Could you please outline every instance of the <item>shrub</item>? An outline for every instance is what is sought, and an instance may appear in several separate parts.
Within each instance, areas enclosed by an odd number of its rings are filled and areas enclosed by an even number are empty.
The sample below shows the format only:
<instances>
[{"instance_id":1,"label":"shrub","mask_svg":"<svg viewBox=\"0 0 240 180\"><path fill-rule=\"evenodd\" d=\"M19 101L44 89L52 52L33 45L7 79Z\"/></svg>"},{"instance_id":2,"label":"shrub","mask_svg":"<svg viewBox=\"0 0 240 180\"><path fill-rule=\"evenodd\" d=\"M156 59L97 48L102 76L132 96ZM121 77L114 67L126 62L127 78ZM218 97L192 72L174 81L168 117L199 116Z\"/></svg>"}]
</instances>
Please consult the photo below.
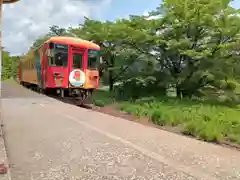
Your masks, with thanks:
<instances>
[{"instance_id":1,"label":"shrub","mask_svg":"<svg viewBox=\"0 0 240 180\"><path fill-rule=\"evenodd\" d=\"M139 117L144 117L149 116L149 110L142 107L138 105L126 104L122 103L124 104L120 105L120 110L121 110L130 114L135 115L135 116L141 118Z\"/></svg>"},{"instance_id":2,"label":"shrub","mask_svg":"<svg viewBox=\"0 0 240 180\"><path fill-rule=\"evenodd\" d=\"M134 100L139 98L141 97L157 94L155 93L162 94L160 93L164 94L165 93L165 89L156 82L156 78L152 77L153 76L149 76L147 77L134 77L126 80L117 85L115 85L114 90L115 93L118 98L118 99L127 100L132 99Z\"/></svg>"},{"instance_id":3,"label":"shrub","mask_svg":"<svg viewBox=\"0 0 240 180\"><path fill-rule=\"evenodd\" d=\"M196 136L197 132L197 124L196 126L197 123L196 122L192 120L192 121L187 122L184 126L182 130L182 133L189 136Z\"/></svg>"},{"instance_id":4,"label":"shrub","mask_svg":"<svg viewBox=\"0 0 240 180\"><path fill-rule=\"evenodd\" d=\"M105 105L104 101L100 100L94 100L94 104L99 107L104 107Z\"/></svg>"},{"instance_id":5,"label":"shrub","mask_svg":"<svg viewBox=\"0 0 240 180\"><path fill-rule=\"evenodd\" d=\"M229 90L234 91L236 89L237 85L237 83L233 81L227 81L226 84L226 89Z\"/></svg>"},{"instance_id":6,"label":"shrub","mask_svg":"<svg viewBox=\"0 0 240 180\"><path fill-rule=\"evenodd\" d=\"M216 127L219 126L218 124L214 123L215 124L211 123L210 123L201 130L200 130L198 134L199 138L205 141L212 142L221 142L219 141L223 138L222 137L221 127Z\"/></svg>"},{"instance_id":7,"label":"shrub","mask_svg":"<svg viewBox=\"0 0 240 180\"><path fill-rule=\"evenodd\" d=\"M240 144L240 134L230 134L227 136L227 140L229 140L231 142Z\"/></svg>"},{"instance_id":8,"label":"shrub","mask_svg":"<svg viewBox=\"0 0 240 180\"><path fill-rule=\"evenodd\" d=\"M239 96L233 93L228 93L228 94L224 96L226 97L222 99L222 102L229 106L234 106L238 104L240 104L240 100Z\"/></svg>"},{"instance_id":9,"label":"shrub","mask_svg":"<svg viewBox=\"0 0 240 180\"><path fill-rule=\"evenodd\" d=\"M164 118L162 113L160 112L162 111L156 110L152 113L151 119L154 124L158 125L163 126L167 124L167 119Z\"/></svg>"}]
</instances>

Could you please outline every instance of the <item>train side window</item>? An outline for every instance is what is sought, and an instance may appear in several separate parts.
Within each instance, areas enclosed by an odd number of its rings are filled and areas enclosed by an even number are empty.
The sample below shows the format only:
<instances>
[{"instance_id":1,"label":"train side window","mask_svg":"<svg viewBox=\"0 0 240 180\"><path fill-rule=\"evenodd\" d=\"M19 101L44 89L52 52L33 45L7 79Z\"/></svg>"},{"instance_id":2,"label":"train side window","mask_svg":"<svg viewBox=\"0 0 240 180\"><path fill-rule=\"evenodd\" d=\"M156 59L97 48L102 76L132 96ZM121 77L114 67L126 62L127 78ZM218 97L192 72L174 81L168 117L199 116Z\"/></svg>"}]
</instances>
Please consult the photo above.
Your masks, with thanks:
<instances>
[{"instance_id":1,"label":"train side window","mask_svg":"<svg viewBox=\"0 0 240 180\"><path fill-rule=\"evenodd\" d=\"M30 63L30 69L33 69L33 60L31 58Z\"/></svg>"},{"instance_id":2,"label":"train side window","mask_svg":"<svg viewBox=\"0 0 240 180\"><path fill-rule=\"evenodd\" d=\"M40 55L38 51L38 49L34 51L34 57L33 66L34 68L39 67L40 63Z\"/></svg>"},{"instance_id":3,"label":"train side window","mask_svg":"<svg viewBox=\"0 0 240 180\"><path fill-rule=\"evenodd\" d=\"M54 64L53 57L48 56L50 57L48 57L48 62L49 66L53 66Z\"/></svg>"},{"instance_id":4,"label":"train side window","mask_svg":"<svg viewBox=\"0 0 240 180\"><path fill-rule=\"evenodd\" d=\"M98 66L100 59L99 52L100 51L94 50L89 49L88 52L88 69L97 69L98 67Z\"/></svg>"}]
</instances>

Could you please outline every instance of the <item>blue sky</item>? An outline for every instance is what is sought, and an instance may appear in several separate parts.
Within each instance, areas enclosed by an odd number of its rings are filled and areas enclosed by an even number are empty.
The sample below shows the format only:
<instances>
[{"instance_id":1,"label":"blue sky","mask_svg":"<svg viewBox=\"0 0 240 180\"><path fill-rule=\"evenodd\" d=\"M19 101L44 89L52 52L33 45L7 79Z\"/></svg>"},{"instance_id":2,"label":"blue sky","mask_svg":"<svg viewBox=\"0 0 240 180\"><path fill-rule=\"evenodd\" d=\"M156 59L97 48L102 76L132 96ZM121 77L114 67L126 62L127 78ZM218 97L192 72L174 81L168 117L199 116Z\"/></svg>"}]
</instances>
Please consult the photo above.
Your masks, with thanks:
<instances>
[{"instance_id":1,"label":"blue sky","mask_svg":"<svg viewBox=\"0 0 240 180\"><path fill-rule=\"evenodd\" d=\"M233 4L232 2L233 7L238 8L240 8L240 0L234 0Z\"/></svg>"},{"instance_id":2,"label":"blue sky","mask_svg":"<svg viewBox=\"0 0 240 180\"><path fill-rule=\"evenodd\" d=\"M103 19L114 20L118 18L125 17L129 17L127 16L131 14L134 15L139 14L139 15L144 13L155 9L161 2L161 0L112 0L111 6L108 10L103 16Z\"/></svg>"},{"instance_id":3,"label":"blue sky","mask_svg":"<svg viewBox=\"0 0 240 180\"><path fill-rule=\"evenodd\" d=\"M131 14L134 15L139 14L139 15L144 13L155 9L162 1L160 0L112 0L112 2L109 9L108 10L102 17L104 19L110 20L114 20L118 18L125 17L126 17ZM240 8L240 0L234 0L233 4L232 2L233 7L238 8Z\"/></svg>"}]
</instances>

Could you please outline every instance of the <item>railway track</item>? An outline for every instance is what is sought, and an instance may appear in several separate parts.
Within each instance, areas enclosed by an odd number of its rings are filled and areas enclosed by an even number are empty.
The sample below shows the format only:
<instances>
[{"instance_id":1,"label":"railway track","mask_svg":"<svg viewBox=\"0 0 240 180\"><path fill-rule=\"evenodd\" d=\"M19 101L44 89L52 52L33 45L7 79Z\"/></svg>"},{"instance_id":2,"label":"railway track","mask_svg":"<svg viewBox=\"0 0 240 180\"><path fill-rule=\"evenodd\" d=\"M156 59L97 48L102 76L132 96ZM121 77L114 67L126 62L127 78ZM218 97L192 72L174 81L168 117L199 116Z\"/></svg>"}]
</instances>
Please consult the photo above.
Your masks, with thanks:
<instances>
[{"instance_id":1,"label":"railway track","mask_svg":"<svg viewBox=\"0 0 240 180\"><path fill-rule=\"evenodd\" d=\"M42 93L33 88L29 88L20 84L18 80L14 79L16 83L24 88L25 88L36 93L44 95L58 100L62 102L77 106L82 108L89 109L93 109L93 105L92 103L82 104L81 105L77 105L74 99L70 97L71 98L66 97L62 98L60 96L53 94L48 94Z\"/></svg>"}]
</instances>

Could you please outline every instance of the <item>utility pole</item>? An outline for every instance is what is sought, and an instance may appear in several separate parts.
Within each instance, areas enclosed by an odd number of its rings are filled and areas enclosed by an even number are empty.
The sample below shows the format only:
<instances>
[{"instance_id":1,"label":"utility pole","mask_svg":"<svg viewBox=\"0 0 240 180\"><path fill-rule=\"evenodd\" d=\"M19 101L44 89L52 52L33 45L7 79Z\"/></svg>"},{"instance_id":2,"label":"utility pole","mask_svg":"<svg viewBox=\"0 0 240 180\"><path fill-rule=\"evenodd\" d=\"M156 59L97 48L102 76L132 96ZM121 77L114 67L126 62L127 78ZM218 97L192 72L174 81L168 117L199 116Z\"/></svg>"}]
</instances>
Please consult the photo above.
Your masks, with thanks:
<instances>
[{"instance_id":1,"label":"utility pole","mask_svg":"<svg viewBox=\"0 0 240 180\"><path fill-rule=\"evenodd\" d=\"M2 51L2 12L3 0L0 0L0 64L1 62L0 66L3 66L2 65L2 56L3 58ZM2 67L1 68L1 69L0 73L1 71L0 75L2 72Z\"/></svg>"},{"instance_id":2,"label":"utility pole","mask_svg":"<svg viewBox=\"0 0 240 180\"><path fill-rule=\"evenodd\" d=\"M20 0L0 0L0 64L1 62L0 67L2 63L2 56L3 58L2 49L2 28L3 30L2 22L2 18L3 20L2 16L3 14L2 12L3 4L9 4L14 3ZM0 69L0 73L2 70L2 66Z\"/></svg>"}]
</instances>

